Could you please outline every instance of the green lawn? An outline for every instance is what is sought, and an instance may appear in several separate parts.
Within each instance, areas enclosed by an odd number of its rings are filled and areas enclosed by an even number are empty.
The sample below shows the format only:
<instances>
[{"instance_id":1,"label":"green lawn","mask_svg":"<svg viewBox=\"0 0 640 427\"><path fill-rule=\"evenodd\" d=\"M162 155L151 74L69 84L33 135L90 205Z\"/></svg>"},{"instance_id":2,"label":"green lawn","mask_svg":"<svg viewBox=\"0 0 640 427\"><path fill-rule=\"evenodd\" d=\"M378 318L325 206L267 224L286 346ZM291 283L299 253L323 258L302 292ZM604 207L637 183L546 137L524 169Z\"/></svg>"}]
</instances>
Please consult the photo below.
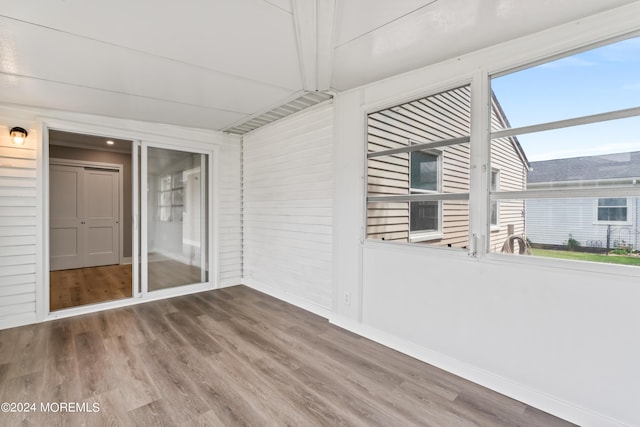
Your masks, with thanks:
<instances>
[{"instance_id":1,"label":"green lawn","mask_svg":"<svg viewBox=\"0 0 640 427\"><path fill-rule=\"evenodd\" d=\"M539 249L532 248L532 255L537 256L555 258L578 260L596 262L632 265L636 265L640 266L640 257L632 256L623 256L594 254L590 253L555 250Z\"/></svg>"}]
</instances>

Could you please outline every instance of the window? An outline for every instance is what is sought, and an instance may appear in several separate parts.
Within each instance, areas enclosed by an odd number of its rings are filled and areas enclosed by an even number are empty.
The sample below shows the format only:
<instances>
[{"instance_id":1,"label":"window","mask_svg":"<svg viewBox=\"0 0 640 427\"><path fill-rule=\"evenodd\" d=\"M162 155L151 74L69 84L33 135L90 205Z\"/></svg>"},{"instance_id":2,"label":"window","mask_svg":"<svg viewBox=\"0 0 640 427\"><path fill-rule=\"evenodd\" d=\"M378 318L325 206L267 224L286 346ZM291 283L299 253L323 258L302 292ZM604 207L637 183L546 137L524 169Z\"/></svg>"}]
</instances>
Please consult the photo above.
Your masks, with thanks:
<instances>
[{"instance_id":1,"label":"window","mask_svg":"<svg viewBox=\"0 0 640 427\"><path fill-rule=\"evenodd\" d=\"M603 223L608 224L621 223L625 224L628 223L629 215L628 202L630 201L626 198L601 198L597 200L597 223Z\"/></svg>"},{"instance_id":2,"label":"window","mask_svg":"<svg viewBox=\"0 0 640 427\"><path fill-rule=\"evenodd\" d=\"M499 224L499 205L497 200L492 200L490 203L490 225L493 227L497 227ZM499 170L492 168L490 176L490 192L497 192L499 189Z\"/></svg>"},{"instance_id":3,"label":"window","mask_svg":"<svg viewBox=\"0 0 640 427\"><path fill-rule=\"evenodd\" d=\"M634 206L640 195L637 183L640 176L640 141L637 137L637 130L640 126L640 99L637 94L637 70L640 65L640 38L636 37L515 72L491 78L493 101L499 105L502 121L491 120L491 164L500 168L500 174L491 169L490 213L492 227L500 217L501 226L509 226L517 220L518 208L523 214L523 227L515 231L530 245L533 256L564 258L640 265L640 258L629 252L636 251L640 242L640 227L634 213ZM522 175L515 169L510 169L503 152L508 143L520 150L528 166ZM621 243L629 253L614 257L606 256ZM521 177L526 181L520 190L511 186L512 181ZM491 242L490 251L501 251L503 246L498 240Z\"/></svg>"},{"instance_id":4,"label":"window","mask_svg":"<svg viewBox=\"0 0 640 427\"><path fill-rule=\"evenodd\" d=\"M470 163L470 110L471 90L467 85L368 114L367 193L367 238L389 241L426 244L462 248L468 246L469 212L468 208Z\"/></svg>"},{"instance_id":5,"label":"window","mask_svg":"<svg viewBox=\"0 0 640 427\"><path fill-rule=\"evenodd\" d=\"M411 180L410 185L411 191L415 193L426 192L438 192L439 190L440 175L439 154L431 152L416 151L411 153Z\"/></svg>"},{"instance_id":6,"label":"window","mask_svg":"<svg viewBox=\"0 0 640 427\"><path fill-rule=\"evenodd\" d=\"M432 194L440 192L441 188L441 157L439 153L435 152L416 151L411 153L410 171L410 188L411 194ZM440 227L441 205L440 201L414 201L410 203L410 241L425 240L436 237L440 237Z\"/></svg>"},{"instance_id":7,"label":"window","mask_svg":"<svg viewBox=\"0 0 640 427\"><path fill-rule=\"evenodd\" d=\"M158 178L158 216L160 221L165 222L178 222L182 221L183 195L183 183L182 174L178 173L173 175L166 175Z\"/></svg>"}]
</instances>

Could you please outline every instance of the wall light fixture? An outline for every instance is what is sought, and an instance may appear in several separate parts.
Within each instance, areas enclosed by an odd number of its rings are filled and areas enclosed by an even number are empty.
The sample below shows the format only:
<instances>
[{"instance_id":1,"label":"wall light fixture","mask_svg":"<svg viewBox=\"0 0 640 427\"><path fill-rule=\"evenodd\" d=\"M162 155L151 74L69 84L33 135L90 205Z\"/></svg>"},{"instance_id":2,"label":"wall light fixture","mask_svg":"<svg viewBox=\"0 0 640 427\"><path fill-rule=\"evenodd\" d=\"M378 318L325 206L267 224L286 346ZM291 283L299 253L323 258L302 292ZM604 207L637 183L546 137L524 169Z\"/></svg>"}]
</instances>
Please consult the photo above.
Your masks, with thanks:
<instances>
[{"instance_id":1,"label":"wall light fixture","mask_svg":"<svg viewBox=\"0 0 640 427\"><path fill-rule=\"evenodd\" d=\"M18 145L22 145L27 137L28 133L24 128L20 127L13 127L10 131L10 135L12 139L14 144Z\"/></svg>"}]
</instances>

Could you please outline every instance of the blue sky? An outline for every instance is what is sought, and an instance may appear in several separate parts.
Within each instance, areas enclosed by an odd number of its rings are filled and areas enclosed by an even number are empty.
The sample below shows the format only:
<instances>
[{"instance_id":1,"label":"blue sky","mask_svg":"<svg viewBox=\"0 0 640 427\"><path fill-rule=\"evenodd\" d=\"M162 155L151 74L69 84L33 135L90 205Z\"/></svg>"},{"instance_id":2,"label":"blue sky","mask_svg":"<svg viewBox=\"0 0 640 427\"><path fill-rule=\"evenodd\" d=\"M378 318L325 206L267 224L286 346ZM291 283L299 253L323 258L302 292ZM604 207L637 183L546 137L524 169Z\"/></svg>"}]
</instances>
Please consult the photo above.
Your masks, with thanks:
<instances>
[{"instance_id":1,"label":"blue sky","mask_svg":"<svg viewBox=\"0 0 640 427\"><path fill-rule=\"evenodd\" d=\"M518 127L640 106L640 37L636 37L493 79L492 87L512 127ZM630 118L532 134L517 136L530 161L632 151L640 151L640 117Z\"/></svg>"}]
</instances>

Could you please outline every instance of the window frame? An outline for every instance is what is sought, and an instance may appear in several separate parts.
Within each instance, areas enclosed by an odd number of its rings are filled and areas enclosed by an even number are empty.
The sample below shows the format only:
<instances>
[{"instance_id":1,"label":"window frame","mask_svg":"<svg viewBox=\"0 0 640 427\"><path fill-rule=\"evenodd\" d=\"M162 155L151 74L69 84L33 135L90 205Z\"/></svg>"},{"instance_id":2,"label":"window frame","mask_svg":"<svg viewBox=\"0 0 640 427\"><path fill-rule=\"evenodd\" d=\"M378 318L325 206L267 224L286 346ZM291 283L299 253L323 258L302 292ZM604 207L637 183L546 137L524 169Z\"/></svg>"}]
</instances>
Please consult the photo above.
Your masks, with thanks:
<instances>
[{"instance_id":1,"label":"window frame","mask_svg":"<svg viewBox=\"0 0 640 427\"><path fill-rule=\"evenodd\" d=\"M633 207L634 205L632 197L599 197L593 200L594 212L594 216L593 225L610 225L614 226L633 225L633 218L635 214ZM600 206L599 201L603 199L625 199L626 205L623 207L627 209L626 215L626 219L623 221L601 220L599 218L599 211L601 207L607 207L605 206ZM622 208L622 206L613 206L613 208Z\"/></svg>"},{"instance_id":2,"label":"window frame","mask_svg":"<svg viewBox=\"0 0 640 427\"><path fill-rule=\"evenodd\" d=\"M490 202L504 200L557 199L572 199L593 198L593 225L611 225L628 226L634 224L635 211L633 199L640 199L640 190L634 178L618 180L617 186L608 187L588 186L559 186L555 187L527 189L520 191L500 191L493 193L487 188L489 194L487 210L490 216ZM483 109L483 119L488 127L488 137L484 138L488 152L491 152L494 142L501 138L516 137L520 135L561 129L576 128L591 124L640 117L640 104L634 107L607 111L595 114L576 116L566 119L492 131L490 127L490 111ZM484 254L492 258L514 262L544 266L556 266L562 268L574 268L579 264L584 271L602 271L623 274L627 273L635 277L640 277L640 269L632 266L593 262L576 261L553 258L535 257L516 257L494 252L486 245ZM640 37L640 32L635 31L625 35L606 39L596 40L577 49L568 49L527 62L493 71L489 70L481 77L488 79L488 89L485 96L490 98L492 79L559 59L571 57L577 53L584 52L621 41ZM598 200L605 198L625 198L627 202L627 221L597 221L598 207ZM490 187L490 176L486 178Z\"/></svg>"},{"instance_id":3,"label":"window frame","mask_svg":"<svg viewBox=\"0 0 640 427\"><path fill-rule=\"evenodd\" d=\"M435 241L446 239L443 217L444 211L444 202L463 203L469 203L472 190L471 177L473 170L469 170L469 178L470 186L469 190L461 192L444 192L428 194L422 193L410 193L407 185L407 194L386 194L378 195L369 193L370 177L368 171L368 163L370 159L403 153L410 153L414 151L437 150L444 151L445 147L471 144L474 121L470 119L474 108L474 91L477 95L477 89L473 88L474 80L470 75L468 77L422 88L421 90L386 99L366 104L361 109L364 127L363 138L363 154L364 200L362 214L364 226L362 227L361 240L387 244L414 246L427 246L436 250L463 250L468 252L471 237L468 238L465 245L460 247L447 244L439 244ZM469 87L470 93L469 130L467 134L457 135L446 135L426 141L420 138L407 137L408 144L405 146L374 151L369 151L369 144L367 127L370 115L412 102L456 90ZM369 207L371 203L384 202L396 203L401 202L409 203L414 201L439 201L439 206L440 234L435 234L411 237L410 224L407 223L408 232L406 241L388 241L371 237L368 231L369 223ZM469 211L467 223L470 231L471 227L471 214ZM473 159L475 149L470 149L470 155ZM441 168L444 177L444 161ZM425 245L413 245L423 241ZM442 189L446 185L443 178Z\"/></svg>"},{"instance_id":4,"label":"window frame","mask_svg":"<svg viewBox=\"0 0 640 427\"><path fill-rule=\"evenodd\" d=\"M177 208L184 206L182 201L184 184L181 176L179 177L175 174L157 176L157 183L158 187L157 192L157 200L156 213L157 217L160 222L182 222L182 215L175 214ZM168 179L169 187L163 189L163 181ZM166 194L168 201L163 200Z\"/></svg>"},{"instance_id":5,"label":"window frame","mask_svg":"<svg viewBox=\"0 0 640 427\"><path fill-rule=\"evenodd\" d=\"M425 67L401 77L395 77L383 83L366 86L345 96L344 102L336 104L339 118L348 117L358 123L358 129L345 135L360 140L358 154L351 153L350 160L358 162L360 206L358 233L360 244L373 248L396 249L410 254L437 255L441 252L461 255L460 249L428 244L411 244L381 240L370 236L367 231L369 202L407 201L397 197L369 197L367 163L369 157L367 123L368 115L417 99L469 84L472 92L470 141L471 153L470 189L464 200L469 205L469 242L466 254L482 262L516 264L538 267L622 275L640 279L640 269L622 265L590 263L560 259L516 256L490 251L489 200L523 200L531 196L542 198L541 191L523 194L506 187L493 196L489 196L489 176L491 141L491 100L490 79L495 77L571 55L578 52L640 35L640 23L620 14L615 26L590 23L587 27L563 26L517 41L511 41L499 50L491 49ZM579 189L579 197L596 197L591 190ZM573 197L573 189L557 194L556 198ZM446 194L442 200L462 200ZM351 227L346 217L342 222ZM604 19L603 24L611 23Z\"/></svg>"}]
</instances>

